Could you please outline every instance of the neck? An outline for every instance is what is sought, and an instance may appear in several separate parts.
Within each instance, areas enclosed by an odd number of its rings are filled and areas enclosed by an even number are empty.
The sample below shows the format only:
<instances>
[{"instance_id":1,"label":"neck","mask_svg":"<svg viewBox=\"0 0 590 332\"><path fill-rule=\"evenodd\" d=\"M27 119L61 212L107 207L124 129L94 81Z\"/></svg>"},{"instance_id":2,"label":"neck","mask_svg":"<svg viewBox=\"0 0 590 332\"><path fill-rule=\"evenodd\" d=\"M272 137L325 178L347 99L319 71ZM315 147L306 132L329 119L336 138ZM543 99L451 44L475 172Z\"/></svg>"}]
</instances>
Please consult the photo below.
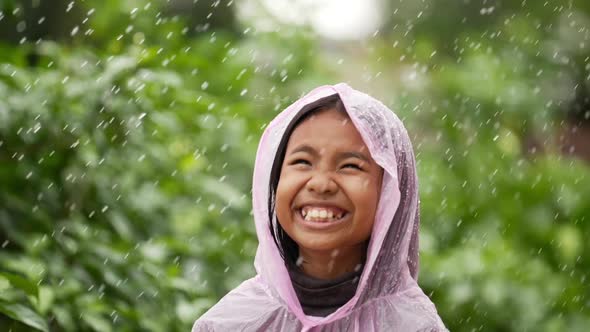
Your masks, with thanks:
<instances>
[{"instance_id":1,"label":"neck","mask_svg":"<svg viewBox=\"0 0 590 332\"><path fill-rule=\"evenodd\" d=\"M357 246L338 249L321 251L315 250L309 250L299 247L300 262L299 266L305 274L318 279L328 280L337 278L341 275L355 271L364 263L366 251L366 244L364 243Z\"/></svg>"}]
</instances>

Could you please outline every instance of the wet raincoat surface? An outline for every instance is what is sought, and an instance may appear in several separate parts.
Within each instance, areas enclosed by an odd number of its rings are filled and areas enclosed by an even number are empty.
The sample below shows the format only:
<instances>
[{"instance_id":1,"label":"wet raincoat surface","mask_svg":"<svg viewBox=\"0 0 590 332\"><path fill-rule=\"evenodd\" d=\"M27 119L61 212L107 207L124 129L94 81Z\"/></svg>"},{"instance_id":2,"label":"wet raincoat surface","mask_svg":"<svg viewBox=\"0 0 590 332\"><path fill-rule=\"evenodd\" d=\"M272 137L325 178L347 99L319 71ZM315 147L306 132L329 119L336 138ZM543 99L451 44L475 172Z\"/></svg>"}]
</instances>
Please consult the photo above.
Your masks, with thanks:
<instances>
[{"instance_id":1,"label":"wet raincoat surface","mask_svg":"<svg viewBox=\"0 0 590 332\"><path fill-rule=\"evenodd\" d=\"M417 285L418 251L419 202L414 154L407 132L398 117L379 101L342 83L332 86L318 87L294 103L278 115L267 127L261 138L256 158L253 181L253 210L259 244L255 259L256 276L244 282L225 296L213 307L196 321L192 331L356 331L364 332L379 331L446 331L432 302ZM362 275L355 294L347 303L326 317L307 316L303 311L293 287L287 269L269 230L268 201L271 168L281 139L291 121L305 105L334 94L338 94L351 120L361 135L373 158L384 170L382 189Z\"/></svg>"}]
</instances>

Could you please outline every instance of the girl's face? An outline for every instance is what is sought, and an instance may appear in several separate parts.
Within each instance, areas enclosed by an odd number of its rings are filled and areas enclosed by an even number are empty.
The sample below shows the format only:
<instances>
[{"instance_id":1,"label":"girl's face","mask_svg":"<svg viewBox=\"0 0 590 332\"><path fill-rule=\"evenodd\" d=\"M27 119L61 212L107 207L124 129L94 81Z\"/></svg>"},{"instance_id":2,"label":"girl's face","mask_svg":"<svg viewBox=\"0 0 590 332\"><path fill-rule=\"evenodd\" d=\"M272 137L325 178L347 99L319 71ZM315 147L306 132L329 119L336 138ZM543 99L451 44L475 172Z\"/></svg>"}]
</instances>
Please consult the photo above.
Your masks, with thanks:
<instances>
[{"instance_id":1,"label":"girl's face","mask_svg":"<svg viewBox=\"0 0 590 332\"><path fill-rule=\"evenodd\" d=\"M334 109L329 109L312 115L295 128L288 142L276 194L276 211L279 222L288 235L298 244L301 250L313 251L342 250L346 252L352 249L364 250L364 244L371 234L380 192L383 171L372 158L360 135L348 117Z\"/></svg>"}]
</instances>

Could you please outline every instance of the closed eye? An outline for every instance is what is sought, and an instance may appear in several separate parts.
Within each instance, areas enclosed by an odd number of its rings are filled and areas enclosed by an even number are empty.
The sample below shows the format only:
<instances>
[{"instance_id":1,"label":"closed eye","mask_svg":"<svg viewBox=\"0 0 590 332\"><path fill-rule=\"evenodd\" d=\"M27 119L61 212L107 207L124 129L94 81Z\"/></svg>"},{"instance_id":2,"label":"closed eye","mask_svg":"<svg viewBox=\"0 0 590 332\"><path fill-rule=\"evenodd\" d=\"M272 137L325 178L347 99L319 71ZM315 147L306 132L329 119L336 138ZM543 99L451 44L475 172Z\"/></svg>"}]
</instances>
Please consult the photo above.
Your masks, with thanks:
<instances>
[{"instance_id":1,"label":"closed eye","mask_svg":"<svg viewBox=\"0 0 590 332\"><path fill-rule=\"evenodd\" d=\"M359 170L363 170L361 166L356 164L351 163L347 163L342 166L342 168L351 168Z\"/></svg>"},{"instance_id":2,"label":"closed eye","mask_svg":"<svg viewBox=\"0 0 590 332\"><path fill-rule=\"evenodd\" d=\"M311 164L308 160L299 158L300 159L296 159L294 160L289 164L294 165L302 164L305 165L311 165Z\"/></svg>"}]
</instances>

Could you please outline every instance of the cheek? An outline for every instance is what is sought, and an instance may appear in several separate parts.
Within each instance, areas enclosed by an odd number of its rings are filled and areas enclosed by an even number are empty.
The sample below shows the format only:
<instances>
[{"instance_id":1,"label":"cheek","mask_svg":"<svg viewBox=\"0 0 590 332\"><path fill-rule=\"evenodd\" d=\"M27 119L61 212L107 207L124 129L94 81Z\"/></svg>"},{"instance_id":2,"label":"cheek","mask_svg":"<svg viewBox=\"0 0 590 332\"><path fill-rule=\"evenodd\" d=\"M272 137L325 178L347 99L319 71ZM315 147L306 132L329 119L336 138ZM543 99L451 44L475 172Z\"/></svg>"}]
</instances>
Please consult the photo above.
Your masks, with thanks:
<instances>
[{"instance_id":1,"label":"cheek","mask_svg":"<svg viewBox=\"0 0 590 332\"><path fill-rule=\"evenodd\" d=\"M381 183L378 179L370 178L366 178L358 181L354 188L351 192L355 193L355 199L358 205L363 207L364 213L366 216L374 215L377 207L380 194L380 189Z\"/></svg>"},{"instance_id":2,"label":"cheek","mask_svg":"<svg viewBox=\"0 0 590 332\"><path fill-rule=\"evenodd\" d=\"M279 214L283 211L280 210L283 209L283 203L287 200L288 200L287 196L287 191L285 187L284 186L283 181L279 181L277 188L275 200L276 210L277 214Z\"/></svg>"},{"instance_id":3,"label":"cheek","mask_svg":"<svg viewBox=\"0 0 590 332\"><path fill-rule=\"evenodd\" d=\"M282 174L277 187L276 198L276 206L277 214L283 213L287 210L289 210L293 200L297 192L298 187L294 177L287 174Z\"/></svg>"},{"instance_id":4,"label":"cheek","mask_svg":"<svg viewBox=\"0 0 590 332\"><path fill-rule=\"evenodd\" d=\"M380 182L375 178L364 177L366 178L358 179L354 184L354 185L359 193L362 193L363 196L368 196L372 197L377 196L380 188Z\"/></svg>"}]
</instances>

